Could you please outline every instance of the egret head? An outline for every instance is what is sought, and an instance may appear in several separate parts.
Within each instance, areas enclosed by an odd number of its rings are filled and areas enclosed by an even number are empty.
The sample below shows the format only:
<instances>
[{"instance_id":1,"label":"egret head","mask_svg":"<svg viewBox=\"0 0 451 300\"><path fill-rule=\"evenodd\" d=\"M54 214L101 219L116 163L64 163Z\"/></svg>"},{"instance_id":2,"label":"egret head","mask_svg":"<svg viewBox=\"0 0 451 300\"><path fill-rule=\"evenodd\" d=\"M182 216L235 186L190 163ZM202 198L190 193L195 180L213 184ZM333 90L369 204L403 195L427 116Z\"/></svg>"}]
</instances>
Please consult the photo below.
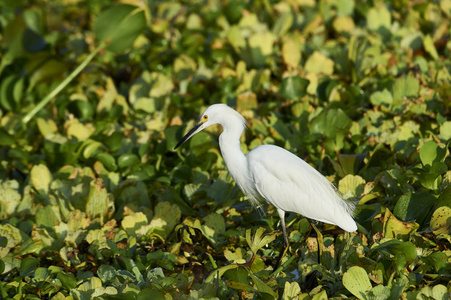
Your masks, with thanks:
<instances>
[{"instance_id":1,"label":"egret head","mask_svg":"<svg viewBox=\"0 0 451 300\"><path fill-rule=\"evenodd\" d=\"M193 136L204 129L216 124L220 124L224 127L224 123L235 120L237 118L239 119L239 123L244 126L245 122L244 118L237 112L235 110L224 104L214 104L207 108L202 115L199 122L180 140L174 148L174 150L176 149Z\"/></svg>"}]
</instances>

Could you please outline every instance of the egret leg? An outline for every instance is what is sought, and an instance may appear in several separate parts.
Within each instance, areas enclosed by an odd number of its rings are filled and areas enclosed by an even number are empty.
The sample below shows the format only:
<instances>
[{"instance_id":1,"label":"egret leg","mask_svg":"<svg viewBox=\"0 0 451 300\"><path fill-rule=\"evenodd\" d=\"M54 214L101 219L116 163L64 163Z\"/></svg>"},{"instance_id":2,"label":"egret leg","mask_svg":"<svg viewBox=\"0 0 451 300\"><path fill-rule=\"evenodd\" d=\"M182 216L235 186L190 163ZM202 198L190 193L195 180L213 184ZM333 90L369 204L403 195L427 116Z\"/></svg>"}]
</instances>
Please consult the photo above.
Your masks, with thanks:
<instances>
[{"instance_id":1,"label":"egret leg","mask_svg":"<svg viewBox=\"0 0 451 300\"><path fill-rule=\"evenodd\" d=\"M288 237L286 231L286 227L284 218L285 216L285 212L282 210L277 209L280 217L282 230L283 231L284 243L284 247L287 248L288 246Z\"/></svg>"},{"instance_id":2,"label":"egret leg","mask_svg":"<svg viewBox=\"0 0 451 300\"><path fill-rule=\"evenodd\" d=\"M288 237L286 231L286 227L284 218L285 216L285 211L278 209L279 217L280 215L281 224L284 240L284 249L281 253L279 257L278 262L276 266L276 269L280 266L282 265L282 261L287 252L288 248Z\"/></svg>"}]
</instances>

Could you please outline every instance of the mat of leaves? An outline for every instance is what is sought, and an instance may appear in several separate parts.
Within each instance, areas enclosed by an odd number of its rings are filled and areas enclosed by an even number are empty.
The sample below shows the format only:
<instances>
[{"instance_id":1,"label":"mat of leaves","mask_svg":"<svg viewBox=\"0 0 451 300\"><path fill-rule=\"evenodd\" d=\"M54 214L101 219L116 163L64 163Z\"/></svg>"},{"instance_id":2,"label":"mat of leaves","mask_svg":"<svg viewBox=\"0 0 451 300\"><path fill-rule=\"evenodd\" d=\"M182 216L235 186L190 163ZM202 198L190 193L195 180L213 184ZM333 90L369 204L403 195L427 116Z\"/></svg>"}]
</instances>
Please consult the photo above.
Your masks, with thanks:
<instances>
[{"instance_id":1,"label":"mat of leaves","mask_svg":"<svg viewBox=\"0 0 451 300\"><path fill-rule=\"evenodd\" d=\"M150 2L134 1L18 1L0 2L0 58L0 299L227 299L449 299L451 290L451 177L449 151L451 135L451 47L450 34L451 6L449 1L218 1ZM199 134L176 153L172 149L208 105L222 102L235 107L250 123L241 144L244 153L261 144L275 144L294 152L328 177L344 195L357 203L355 217L360 229L348 237L336 227L319 223L317 234L304 217L291 214L287 218L290 246L280 268L276 267L283 243L276 209L263 205L262 212L251 207L229 176L217 145L218 127ZM345 239L352 238L352 246L347 249Z\"/></svg>"}]
</instances>

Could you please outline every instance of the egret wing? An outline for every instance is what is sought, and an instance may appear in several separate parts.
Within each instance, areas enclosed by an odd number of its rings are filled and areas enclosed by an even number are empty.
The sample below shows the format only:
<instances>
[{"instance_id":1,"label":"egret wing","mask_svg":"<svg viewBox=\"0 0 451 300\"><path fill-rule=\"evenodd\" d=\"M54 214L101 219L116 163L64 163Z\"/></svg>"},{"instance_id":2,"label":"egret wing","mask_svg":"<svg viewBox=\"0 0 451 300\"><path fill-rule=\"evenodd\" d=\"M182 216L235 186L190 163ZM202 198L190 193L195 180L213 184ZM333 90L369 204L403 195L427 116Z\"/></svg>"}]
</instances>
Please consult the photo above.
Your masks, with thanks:
<instances>
[{"instance_id":1,"label":"egret wing","mask_svg":"<svg viewBox=\"0 0 451 300\"><path fill-rule=\"evenodd\" d=\"M327 223L334 224L348 231L355 231L356 227L355 223L351 216L353 207L338 195L334 186L320 173L304 161L285 149L276 146L264 145L253 149L248 155L247 160L250 173L256 189L264 199L279 209L298 213L306 217Z\"/></svg>"}]
</instances>

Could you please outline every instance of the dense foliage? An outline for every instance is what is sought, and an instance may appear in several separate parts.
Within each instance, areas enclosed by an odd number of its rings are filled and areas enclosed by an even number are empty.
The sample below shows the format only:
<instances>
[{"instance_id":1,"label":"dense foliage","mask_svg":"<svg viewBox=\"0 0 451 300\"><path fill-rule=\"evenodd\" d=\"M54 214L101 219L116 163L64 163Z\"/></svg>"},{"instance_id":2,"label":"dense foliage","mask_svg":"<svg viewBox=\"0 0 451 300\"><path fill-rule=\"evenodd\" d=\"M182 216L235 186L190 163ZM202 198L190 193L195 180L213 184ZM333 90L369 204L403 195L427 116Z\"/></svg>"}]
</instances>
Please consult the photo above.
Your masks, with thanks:
<instances>
[{"instance_id":1,"label":"dense foliage","mask_svg":"<svg viewBox=\"0 0 451 300\"><path fill-rule=\"evenodd\" d=\"M212 299L322 299L333 298L386 299L449 299L451 290L451 176L449 150L451 135L451 1L274 0L129 1L94 0L82 1L8 0L0 2L0 299ZM248 121L249 129L241 139L244 153L261 144L275 144L294 152L329 178L345 197L358 203L355 214L360 230L348 235L334 226L318 223L317 233L303 216L290 214L287 219L290 247L279 268L277 264L283 244L276 210L264 204L263 213L251 207L229 176L217 144L219 126L199 134L174 153L175 143L193 126L204 109L214 103L225 103L236 108Z\"/></svg>"}]
</instances>

